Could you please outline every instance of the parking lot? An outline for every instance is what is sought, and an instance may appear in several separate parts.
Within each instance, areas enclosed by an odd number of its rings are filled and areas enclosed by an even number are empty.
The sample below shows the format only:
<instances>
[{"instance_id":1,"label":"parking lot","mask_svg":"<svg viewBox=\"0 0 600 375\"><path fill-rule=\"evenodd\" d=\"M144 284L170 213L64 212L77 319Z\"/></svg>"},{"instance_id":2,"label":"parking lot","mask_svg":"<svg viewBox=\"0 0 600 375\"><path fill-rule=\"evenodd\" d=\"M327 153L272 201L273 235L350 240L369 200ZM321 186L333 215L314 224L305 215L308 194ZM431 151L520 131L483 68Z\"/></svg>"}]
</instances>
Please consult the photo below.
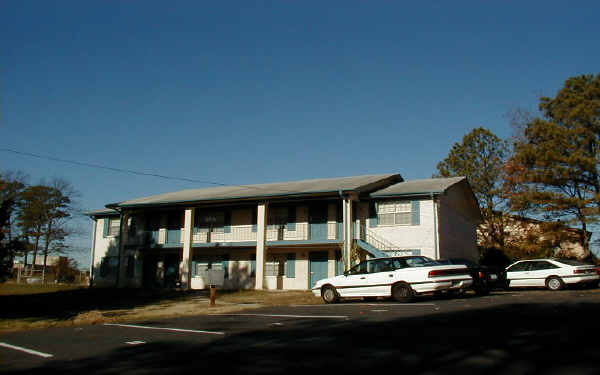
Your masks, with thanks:
<instances>
[{"instance_id":1,"label":"parking lot","mask_svg":"<svg viewBox=\"0 0 600 375\"><path fill-rule=\"evenodd\" d=\"M423 296L409 305L380 300L375 302L352 301L333 305L296 305L256 309L228 314L218 314L152 321L59 328L6 334L0 338L0 371L21 374L44 373L53 369L62 373L111 374L130 372L140 374L217 370L233 373L276 373L295 370L341 371L351 373L378 370L407 370L413 373L431 374L464 371L489 374L580 373L597 373L596 363L598 350L596 321L600 311L600 290L594 289L552 292L541 290L496 292L484 297L469 296L439 300Z\"/></svg>"}]
</instances>

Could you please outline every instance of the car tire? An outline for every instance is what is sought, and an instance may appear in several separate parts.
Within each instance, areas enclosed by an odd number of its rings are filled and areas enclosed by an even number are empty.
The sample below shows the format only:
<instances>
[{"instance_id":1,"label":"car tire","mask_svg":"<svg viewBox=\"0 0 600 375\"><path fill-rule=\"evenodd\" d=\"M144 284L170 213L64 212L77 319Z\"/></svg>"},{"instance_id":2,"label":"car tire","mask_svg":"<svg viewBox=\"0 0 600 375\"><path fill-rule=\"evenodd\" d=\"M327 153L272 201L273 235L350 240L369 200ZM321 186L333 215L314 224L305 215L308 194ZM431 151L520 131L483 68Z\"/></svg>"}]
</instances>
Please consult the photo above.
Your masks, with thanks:
<instances>
[{"instance_id":1,"label":"car tire","mask_svg":"<svg viewBox=\"0 0 600 375\"><path fill-rule=\"evenodd\" d=\"M414 297L415 293L409 285L404 283L400 283L393 286L391 292L393 299L398 302L407 303L412 301Z\"/></svg>"},{"instance_id":2,"label":"car tire","mask_svg":"<svg viewBox=\"0 0 600 375\"><path fill-rule=\"evenodd\" d=\"M324 302L329 304L336 303L338 300L338 295L336 290L333 286L327 285L322 288L321 293L322 298Z\"/></svg>"},{"instance_id":3,"label":"car tire","mask_svg":"<svg viewBox=\"0 0 600 375\"><path fill-rule=\"evenodd\" d=\"M564 285L564 284L561 278L557 276L552 276L546 279L546 288L552 291L557 291L563 289Z\"/></svg>"}]
</instances>

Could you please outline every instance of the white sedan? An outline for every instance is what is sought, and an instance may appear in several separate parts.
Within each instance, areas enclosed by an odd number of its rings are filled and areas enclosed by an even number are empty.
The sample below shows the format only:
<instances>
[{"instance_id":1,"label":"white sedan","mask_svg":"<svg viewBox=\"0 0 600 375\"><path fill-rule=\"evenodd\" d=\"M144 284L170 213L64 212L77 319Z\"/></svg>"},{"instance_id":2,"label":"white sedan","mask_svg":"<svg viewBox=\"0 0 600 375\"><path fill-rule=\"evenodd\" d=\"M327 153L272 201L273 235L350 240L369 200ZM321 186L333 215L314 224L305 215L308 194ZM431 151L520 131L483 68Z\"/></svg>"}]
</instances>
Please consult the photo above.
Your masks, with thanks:
<instances>
[{"instance_id":1,"label":"white sedan","mask_svg":"<svg viewBox=\"0 0 600 375\"><path fill-rule=\"evenodd\" d=\"M574 284L583 283L597 286L600 278L599 271L594 265L584 263L579 261L566 259L536 259L532 260L524 260L514 263L507 267L507 273L506 278L509 287L545 287L551 290L560 290L567 284Z\"/></svg>"},{"instance_id":2,"label":"white sedan","mask_svg":"<svg viewBox=\"0 0 600 375\"><path fill-rule=\"evenodd\" d=\"M319 280L312 289L313 293L317 296L321 296L326 303L335 303L339 298L354 297L391 297L400 302L409 302L417 294L448 290L464 290L471 286L473 281L466 266L462 265L441 265L432 259L421 256L407 256L401 257L379 258L363 261L342 275L330 278Z\"/></svg>"}]
</instances>

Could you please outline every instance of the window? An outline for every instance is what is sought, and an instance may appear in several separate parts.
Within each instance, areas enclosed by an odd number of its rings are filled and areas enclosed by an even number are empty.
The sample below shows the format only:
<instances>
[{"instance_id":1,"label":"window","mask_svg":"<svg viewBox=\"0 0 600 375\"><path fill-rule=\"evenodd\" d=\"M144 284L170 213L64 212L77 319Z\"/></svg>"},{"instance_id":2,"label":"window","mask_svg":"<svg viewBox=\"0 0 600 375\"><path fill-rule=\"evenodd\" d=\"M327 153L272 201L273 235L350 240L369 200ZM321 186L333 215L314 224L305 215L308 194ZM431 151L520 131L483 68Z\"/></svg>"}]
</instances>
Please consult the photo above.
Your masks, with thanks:
<instances>
[{"instance_id":1,"label":"window","mask_svg":"<svg viewBox=\"0 0 600 375\"><path fill-rule=\"evenodd\" d=\"M368 272L367 269L367 262L362 262L350 269L349 274L351 275L364 274Z\"/></svg>"},{"instance_id":2,"label":"window","mask_svg":"<svg viewBox=\"0 0 600 375\"><path fill-rule=\"evenodd\" d=\"M120 229L120 219L118 218L109 218L108 235L109 236L115 236L119 235Z\"/></svg>"},{"instance_id":3,"label":"window","mask_svg":"<svg viewBox=\"0 0 600 375\"><path fill-rule=\"evenodd\" d=\"M532 262L531 269L529 270L533 271L550 269L559 268L559 267L549 262L545 261L534 261L536 262Z\"/></svg>"},{"instance_id":4,"label":"window","mask_svg":"<svg viewBox=\"0 0 600 375\"><path fill-rule=\"evenodd\" d=\"M286 259L285 255L281 254L277 254L270 256L270 259L266 262L265 267L265 276L285 276L285 265Z\"/></svg>"},{"instance_id":5,"label":"window","mask_svg":"<svg viewBox=\"0 0 600 375\"><path fill-rule=\"evenodd\" d=\"M286 224L288 219L288 207L274 207L269 210L268 225L268 230L275 230L280 228Z\"/></svg>"},{"instance_id":6,"label":"window","mask_svg":"<svg viewBox=\"0 0 600 375\"><path fill-rule=\"evenodd\" d=\"M382 202L378 204L377 213L378 221L378 225L411 225L412 212L411 207L411 201L390 201L388 202Z\"/></svg>"},{"instance_id":7,"label":"window","mask_svg":"<svg viewBox=\"0 0 600 375\"><path fill-rule=\"evenodd\" d=\"M522 262L515 264L508 269L507 268L507 272L512 272L525 271L529 270L530 264L530 262Z\"/></svg>"},{"instance_id":8,"label":"window","mask_svg":"<svg viewBox=\"0 0 600 375\"><path fill-rule=\"evenodd\" d=\"M224 270L224 279L228 279L229 255L224 255L220 256L194 256L194 266L193 272L195 276L202 277L208 277L208 270Z\"/></svg>"},{"instance_id":9,"label":"window","mask_svg":"<svg viewBox=\"0 0 600 375\"><path fill-rule=\"evenodd\" d=\"M224 230L225 216L225 212L199 212L198 210L197 214L194 231L196 233L205 233L209 232L218 233L222 233Z\"/></svg>"}]
</instances>

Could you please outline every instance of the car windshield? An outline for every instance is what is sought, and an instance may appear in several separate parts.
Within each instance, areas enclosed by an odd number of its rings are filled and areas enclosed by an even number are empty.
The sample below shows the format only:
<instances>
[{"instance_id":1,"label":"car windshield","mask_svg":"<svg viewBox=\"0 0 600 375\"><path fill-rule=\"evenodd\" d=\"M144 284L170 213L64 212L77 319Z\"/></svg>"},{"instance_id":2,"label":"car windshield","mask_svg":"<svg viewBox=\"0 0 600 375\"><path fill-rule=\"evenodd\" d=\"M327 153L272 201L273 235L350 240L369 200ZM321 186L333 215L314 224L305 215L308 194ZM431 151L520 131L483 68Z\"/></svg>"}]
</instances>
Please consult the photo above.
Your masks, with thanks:
<instances>
[{"instance_id":1,"label":"car windshield","mask_svg":"<svg viewBox=\"0 0 600 375\"><path fill-rule=\"evenodd\" d=\"M582 266L593 265L591 264L580 261L572 259L552 259L555 260L557 262L572 266Z\"/></svg>"}]
</instances>

